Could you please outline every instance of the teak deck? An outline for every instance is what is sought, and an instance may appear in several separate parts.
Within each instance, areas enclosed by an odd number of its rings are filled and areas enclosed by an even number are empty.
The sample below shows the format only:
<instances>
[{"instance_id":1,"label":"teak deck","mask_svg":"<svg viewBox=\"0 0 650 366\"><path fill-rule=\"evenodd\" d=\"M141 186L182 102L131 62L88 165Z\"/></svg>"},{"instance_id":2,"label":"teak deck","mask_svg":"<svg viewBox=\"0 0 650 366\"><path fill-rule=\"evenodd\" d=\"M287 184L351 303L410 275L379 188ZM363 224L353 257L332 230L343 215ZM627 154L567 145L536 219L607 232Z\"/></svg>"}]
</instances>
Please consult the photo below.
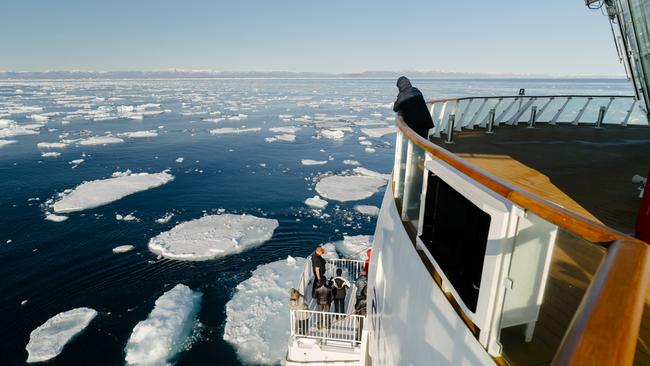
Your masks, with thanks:
<instances>
[{"instance_id":1,"label":"teak deck","mask_svg":"<svg viewBox=\"0 0 650 366\"><path fill-rule=\"evenodd\" d=\"M493 136L480 131L466 131L456 134L454 144L446 145L440 139L435 142L488 172L539 196L625 233L632 233L639 204L638 189L630 180L634 174L645 175L650 168L648 158L650 150L650 129L641 127L607 127L603 129L575 126L540 126L530 130L520 126L501 126ZM605 253L604 249L576 238L562 230L556 242L544 300L532 342L525 343L523 326L504 329L502 335L505 357L512 365L543 365L550 364L575 311ZM650 288L647 294L635 358L636 365L650 365Z\"/></svg>"}]
</instances>

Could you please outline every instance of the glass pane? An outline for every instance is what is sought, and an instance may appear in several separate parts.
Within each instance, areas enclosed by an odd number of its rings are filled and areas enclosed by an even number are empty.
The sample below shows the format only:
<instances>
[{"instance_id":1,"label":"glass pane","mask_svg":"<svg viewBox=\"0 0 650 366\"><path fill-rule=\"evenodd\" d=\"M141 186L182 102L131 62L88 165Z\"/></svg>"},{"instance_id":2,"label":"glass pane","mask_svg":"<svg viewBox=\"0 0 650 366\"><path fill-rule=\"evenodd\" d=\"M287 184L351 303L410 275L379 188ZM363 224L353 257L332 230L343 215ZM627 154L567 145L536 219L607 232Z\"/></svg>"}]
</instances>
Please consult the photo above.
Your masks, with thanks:
<instances>
[{"instance_id":1,"label":"glass pane","mask_svg":"<svg viewBox=\"0 0 650 366\"><path fill-rule=\"evenodd\" d=\"M404 186L404 199L402 209L402 219L411 223L413 229L418 230L418 220L420 209L420 202L421 198L425 156L424 150L414 144L409 143L405 181Z\"/></svg>"},{"instance_id":2,"label":"glass pane","mask_svg":"<svg viewBox=\"0 0 650 366\"><path fill-rule=\"evenodd\" d=\"M398 166L397 167L398 171L396 177L396 197L400 203L403 199L404 193L404 184L407 158L408 154L408 139L399 132L398 139L398 145L400 145L399 151L397 151L396 156Z\"/></svg>"},{"instance_id":3,"label":"glass pane","mask_svg":"<svg viewBox=\"0 0 650 366\"><path fill-rule=\"evenodd\" d=\"M604 248L586 241L548 222L529 212L524 217L520 218L511 258L508 276L511 282L506 291L502 315L500 341L503 347L503 355L511 365L527 365L550 364L571 321L599 265L607 253Z\"/></svg>"}]
</instances>

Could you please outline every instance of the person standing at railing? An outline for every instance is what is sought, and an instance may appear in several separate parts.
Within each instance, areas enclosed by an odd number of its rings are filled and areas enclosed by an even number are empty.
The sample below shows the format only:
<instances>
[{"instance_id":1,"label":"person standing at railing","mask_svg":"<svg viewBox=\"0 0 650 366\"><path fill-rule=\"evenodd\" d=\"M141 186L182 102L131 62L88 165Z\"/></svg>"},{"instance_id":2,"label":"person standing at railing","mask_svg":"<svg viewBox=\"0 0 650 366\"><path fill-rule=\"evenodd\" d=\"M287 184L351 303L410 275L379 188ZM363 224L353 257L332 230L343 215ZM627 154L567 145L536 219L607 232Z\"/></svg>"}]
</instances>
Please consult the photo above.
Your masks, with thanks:
<instances>
[{"instance_id":1,"label":"person standing at railing","mask_svg":"<svg viewBox=\"0 0 650 366\"><path fill-rule=\"evenodd\" d=\"M335 313L345 313L344 305L347 291L347 289L351 288L349 281L342 276L342 269L338 268L336 271L336 277L333 277L331 282L332 282L334 302L334 309Z\"/></svg>"},{"instance_id":2,"label":"person standing at railing","mask_svg":"<svg viewBox=\"0 0 650 366\"><path fill-rule=\"evenodd\" d=\"M308 321L310 313L304 310L309 310L303 295L297 290L292 288L290 292L290 299L288 304L290 310L295 310L294 315L296 323L295 327L297 328L298 334L302 335L306 335L308 331Z\"/></svg>"},{"instance_id":3,"label":"person standing at railing","mask_svg":"<svg viewBox=\"0 0 650 366\"><path fill-rule=\"evenodd\" d=\"M400 113L408 126L415 132L424 138L428 140L429 130L434 127L432 118L422 94L418 89L412 86L408 78L402 76L397 81L397 85L399 93L393 107L394 112Z\"/></svg>"},{"instance_id":4,"label":"person standing at railing","mask_svg":"<svg viewBox=\"0 0 650 366\"><path fill-rule=\"evenodd\" d=\"M327 280L324 275L322 282L318 282L318 286L316 290L316 298L319 305L318 310L323 313L319 314L319 319L323 319L324 323L319 320L319 327L323 328L327 328L330 323L330 308L333 298L333 293L331 288L327 284Z\"/></svg>"},{"instance_id":5,"label":"person standing at railing","mask_svg":"<svg viewBox=\"0 0 650 366\"><path fill-rule=\"evenodd\" d=\"M325 274L326 268L326 262L322 255L326 252L323 248L319 246L311 256L312 269L314 276L314 280L312 290L312 298L317 298L316 294L317 284L320 282L325 282L326 280Z\"/></svg>"},{"instance_id":6,"label":"person standing at railing","mask_svg":"<svg viewBox=\"0 0 650 366\"><path fill-rule=\"evenodd\" d=\"M358 303L360 299L364 296L363 293L367 286L367 271L364 269L362 269L358 277L355 282L356 290L356 297L357 303Z\"/></svg>"}]
</instances>

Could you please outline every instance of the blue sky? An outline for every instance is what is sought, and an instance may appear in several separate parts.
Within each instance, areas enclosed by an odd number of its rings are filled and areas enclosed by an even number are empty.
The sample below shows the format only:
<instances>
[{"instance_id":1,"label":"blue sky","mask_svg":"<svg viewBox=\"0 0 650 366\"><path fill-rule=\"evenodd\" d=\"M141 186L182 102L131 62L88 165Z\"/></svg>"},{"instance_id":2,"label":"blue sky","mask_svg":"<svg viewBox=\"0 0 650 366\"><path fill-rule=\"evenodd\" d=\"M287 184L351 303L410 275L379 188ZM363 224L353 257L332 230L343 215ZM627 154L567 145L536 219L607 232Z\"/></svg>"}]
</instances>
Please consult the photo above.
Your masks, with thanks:
<instances>
[{"instance_id":1,"label":"blue sky","mask_svg":"<svg viewBox=\"0 0 650 366\"><path fill-rule=\"evenodd\" d=\"M490 2L474 0L383 1L329 0L325 1L269 0L232 1L204 0L108 0L103 2L88 0L3 0L0 10L0 70L34 71L53 70L161 70L173 68L225 71L272 70L338 72L351 72L371 70L436 70L465 72L623 75L625 71L616 56L610 30L605 17L586 8L583 0L498 0Z\"/></svg>"}]
</instances>

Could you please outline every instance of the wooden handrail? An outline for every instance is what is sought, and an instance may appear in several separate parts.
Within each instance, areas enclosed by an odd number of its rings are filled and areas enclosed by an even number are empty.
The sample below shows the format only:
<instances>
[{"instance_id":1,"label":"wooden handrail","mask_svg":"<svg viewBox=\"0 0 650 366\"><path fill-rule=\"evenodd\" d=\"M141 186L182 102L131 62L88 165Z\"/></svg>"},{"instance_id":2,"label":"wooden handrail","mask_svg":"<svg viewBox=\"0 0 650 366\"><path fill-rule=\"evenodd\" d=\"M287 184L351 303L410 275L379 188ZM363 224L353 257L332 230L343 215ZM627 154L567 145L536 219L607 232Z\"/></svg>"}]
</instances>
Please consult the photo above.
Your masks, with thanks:
<instances>
[{"instance_id":1,"label":"wooden handrail","mask_svg":"<svg viewBox=\"0 0 650 366\"><path fill-rule=\"evenodd\" d=\"M633 361L647 287L650 279L650 249L647 244L524 190L481 169L441 147L423 138L411 130L399 114L396 118L397 127L409 140L436 158L445 162L485 187L523 208L552 223L590 242L604 246L608 250L605 259L598 269L571 322L554 360L554 364L563 365L629 365Z\"/></svg>"}]
</instances>

